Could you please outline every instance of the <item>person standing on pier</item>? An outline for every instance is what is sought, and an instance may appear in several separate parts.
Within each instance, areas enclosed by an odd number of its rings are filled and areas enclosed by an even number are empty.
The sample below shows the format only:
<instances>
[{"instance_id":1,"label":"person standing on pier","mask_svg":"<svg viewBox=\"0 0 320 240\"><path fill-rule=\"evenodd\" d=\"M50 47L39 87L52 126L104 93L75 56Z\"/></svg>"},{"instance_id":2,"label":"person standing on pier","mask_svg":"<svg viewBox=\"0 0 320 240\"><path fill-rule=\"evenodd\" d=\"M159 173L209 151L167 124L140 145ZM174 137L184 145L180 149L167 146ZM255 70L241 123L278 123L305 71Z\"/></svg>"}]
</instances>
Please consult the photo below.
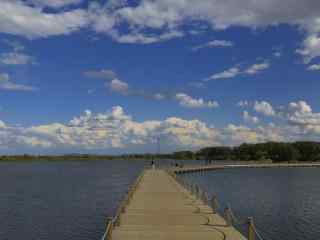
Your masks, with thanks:
<instances>
[{"instance_id":1,"label":"person standing on pier","mask_svg":"<svg viewBox=\"0 0 320 240\"><path fill-rule=\"evenodd\" d=\"M151 162L151 166L154 171L155 169L155 163L153 159Z\"/></svg>"}]
</instances>

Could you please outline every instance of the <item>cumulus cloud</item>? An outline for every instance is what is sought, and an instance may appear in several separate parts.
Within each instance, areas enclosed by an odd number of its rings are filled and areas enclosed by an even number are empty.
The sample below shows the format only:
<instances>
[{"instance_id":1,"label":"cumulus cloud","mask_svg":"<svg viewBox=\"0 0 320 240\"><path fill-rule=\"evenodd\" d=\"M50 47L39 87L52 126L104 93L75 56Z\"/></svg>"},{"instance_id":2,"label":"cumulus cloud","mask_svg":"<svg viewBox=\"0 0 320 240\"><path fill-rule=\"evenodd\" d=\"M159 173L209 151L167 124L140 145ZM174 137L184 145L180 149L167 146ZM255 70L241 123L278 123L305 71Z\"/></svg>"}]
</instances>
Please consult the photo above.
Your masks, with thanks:
<instances>
[{"instance_id":1,"label":"cumulus cloud","mask_svg":"<svg viewBox=\"0 0 320 240\"><path fill-rule=\"evenodd\" d=\"M85 77L93 79L100 79L105 80L105 87L113 92L114 92L127 96L137 96L147 98L145 99L161 100L169 98L170 97L166 94L157 92L147 91L143 89L137 89L132 87L126 82L118 78L116 72L110 69L103 69L99 70L90 70L83 73Z\"/></svg>"},{"instance_id":2,"label":"cumulus cloud","mask_svg":"<svg viewBox=\"0 0 320 240\"><path fill-rule=\"evenodd\" d=\"M320 71L320 64L312 64L314 65L310 65L307 69L310 71Z\"/></svg>"},{"instance_id":3,"label":"cumulus cloud","mask_svg":"<svg viewBox=\"0 0 320 240\"><path fill-rule=\"evenodd\" d=\"M19 65L34 64L35 62L35 58L29 55L24 52L25 48L20 42L15 41L3 40L3 42L4 42L12 48L12 50L11 52L7 52L0 54L0 64L5 65Z\"/></svg>"},{"instance_id":4,"label":"cumulus cloud","mask_svg":"<svg viewBox=\"0 0 320 240\"><path fill-rule=\"evenodd\" d=\"M277 119L277 124L263 124L247 112L243 112L244 120L254 123L251 127L229 123L224 127L216 128L198 119L185 119L174 116L161 120L152 120L136 121L132 116L128 115L122 107L116 105L109 111L102 113L94 113L89 110L65 123L54 122L46 124L26 127L16 126L0 121L0 149L13 152L22 149L26 151L67 151L74 152L78 150L83 152L100 150L109 153L114 151L131 152L143 151L148 152L160 136L164 151L172 151L184 149L198 149L202 147L218 145L238 145L242 143L254 143L272 141L320 140L320 113L314 112L306 101L290 102L272 117Z\"/></svg>"},{"instance_id":5,"label":"cumulus cloud","mask_svg":"<svg viewBox=\"0 0 320 240\"><path fill-rule=\"evenodd\" d=\"M6 73L0 73L0 90L15 91L33 91L37 89L37 88L31 86L19 84L14 83L10 81L10 75Z\"/></svg>"},{"instance_id":6,"label":"cumulus cloud","mask_svg":"<svg viewBox=\"0 0 320 240\"><path fill-rule=\"evenodd\" d=\"M111 110L104 113L93 113L87 110L80 116L74 118L66 124L60 123L54 123L22 128L8 127L5 123L3 128L0 127L0 141L2 141L2 133L6 132L6 146L11 147L18 143L30 148L69 149L80 149L84 151L95 150L117 150L129 152L136 151L141 148L145 152L150 151L150 146L155 145L156 139L160 137L163 144L163 149L172 151L182 149L197 149L208 146L219 145L237 145L244 142L248 142L252 143L265 141L269 139L281 139L280 130L272 126L259 127L254 129L243 126L239 126L232 124L220 129L208 126L206 123L196 119L188 120L177 117L169 117L161 121L157 120L148 120L140 122L134 120L130 115L126 114L123 108L119 106L115 106ZM10 142L8 139L8 134L10 137Z\"/></svg>"},{"instance_id":7,"label":"cumulus cloud","mask_svg":"<svg viewBox=\"0 0 320 240\"><path fill-rule=\"evenodd\" d=\"M57 123L32 127L25 130L28 132L46 139L56 146L68 146L81 147L87 149L129 148L138 145L143 145L154 144L155 139L160 136L168 146L172 145L176 148L186 148L184 147L196 148L210 144L215 144L217 134L214 128L210 128L204 123L198 120L185 120L174 116L162 121L156 121L156 120L140 122L134 121L131 116L127 115L121 106L114 106L110 112L94 114L87 110L82 116L74 118L67 125Z\"/></svg>"},{"instance_id":8,"label":"cumulus cloud","mask_svg":"<svg viewBox=\"0 0 320 240\"><path fill-rule=\"evenodd\" d=\"M277 121L277 126L270 124L266 129L266 126L257 126L255 132L262 130L270 140L275 139L283 139L287 141L304 140L309 140L320 141L320 113L314 112L311 106L305 101L301 100L296 102L291 102L286 106L278 106L274 107L266 101L258 101L245 103L240 105L247 107L252 106L255 111L265 116L271 117L271 119ZM243 119L249 122L254 122L252 116L246 110L243 114Z\"/></svg>"},{"instance_id":9,"label":"cumulus cloud","mask_svg":"<svg viewBox=\"0 0 320 240\"><path fill-rule=\"evenodd\" d=\"M299 101L297 102L291 102L286 109L281 112L281 115L287 122L297 134L309 137L314 137L319 140L320 128L320 113L315 113L307 102L303 101Z\"/></svg>"},{"instance_id":10,"label":"cumulus cloud","mask_svg":"<svg viewBox=\"0 0 320 240\"><path fill-rule=\"evenodd\" d=\"M306 38L303 42L303 48L297 49L296 52L304 57L304 61L305 63L309 63L310 61L316 57L320 56L320 39L318 35L319 33L317 32L316 34L312 34Z\"/></svg>"},{"instance_id":11,"label":"cumulus cloud","mask_svg":"<svg viewBox=\"0 0 320 240\"><path fill-rule=\"evenodd\" d=\"M250 105L250 102L246 100L240 100L237 104L237 106L242 108L247 107Z\"/></svg>"},{"instance_id":12,"label":"cumulus cloud","mask_svg":"<svg viewBox=\"0 0 320 240\"><path fill-rule=\"evenodd\" d=\"M44 12L44 10L40 8L31 6L24 2L17 0L2 0L0 3L0 32L22 36L32 39L37 38L41 38L59 35L69 34L82 28L88 26L89 20L87 10L79 9L56 13L50 13Z\"/></svg>"},{"instance_id":13,"label":"cumulus cloud","mask_svg":"<svg viewBox=\"0 0 320 240\"><path fill-rule=\"evenodd\" d=\"M113 92L121 94L125 96L133 96L142 97L146 99L156 100L159 101L164 100L168 100L178 102L180 106L191 108L216 108L220 105L215 101L206 101L201 98L197 99L192 97L185 93L179 92L173 93L175 92L167 93L169 92L152 91L139 88L135 88L129 85L129 83L118 78L116 73L112 70L108 69L104 69L102 70L91 70L84 72L84 76L90 78L102 79L106 81L105 84L106 88Z\"/></svg>"},{"instance_id":14,"label":"cumulus cloud","mask_svg":"<svg viewBox=\"0 0 320 240\"><path fill-rule=\"evenodd\" d=\"M255 124L259 123L259 118L255 116L251 116L248 111L244 111L242 115L242 116L244 120L244 121Z\"/></svg>"},{"instance_id":15,"label":"cumulus cloud","mask_svg":"<svg viewBox=\"0 0 320 240\"><path fill-rule=\"evenodd\" d=\"M207 102L202 99L203 98L196 99L184 93L177 93L176 96L176 98L180 105L184 107L191 108L216 108L219 106L218 102L214 101L209 101Z\"/></svg>"},{"instance_id":16,"label":"cumulus cloud","mask_svg":"<svg viewBox=\"0 0 320 240\"><path fill-rule=\"evenodd\" d=\"M125 82L118 79L113 79L110 83L110 88L112 91L120 93L125 95L129 94L129 85Z\"/></svg>"},{"instance_id":17,"label":"cumulus cloud","mask_svg":"<svg viewBox=\"0 0 320 240\"><path fill-rule=\"evenodd\" d=\"M267 116L273 116L275 115L275 111L270 103L269 103L265 101L260 101L262 102L256 101L254 104L254 110L259 113L261 113Z\"/></svg>"},{"instance_id":18,"label":"cumulus cloud","mask_svg":"<svg viewBox=\"0 0 320 240\"><path fill-rule=\"evenodd\" d=\"M299 27L304 30L306 36L298 52L310 61L310 60L320 55L320 44L318 35L320 31L320 4L316 1L286 0L282 1L270 0L265 2L246 0L240 2L236 0L204 0L200 1L194 0L181 1L161 0L142 0L133 5L126 0L117 1L113 0L105 2L100 2L91 1L87 9L82 8L81 0L1 0L0 5L0 32L35 38L66 34L88 27L99 33L104 33L119 42L128 43L153 43L183 36L189 33L195 33L204 30L200 27L206 26L206 31L211 31L223 30L235 26L245 27L254 29L285 24ZM58 8L60 11L45 11L45 7ZM72 9L63 7L73 4ZM200 20L202 24L191 24ZM187 30L186 26L192 29Z\"/></svg>"},{"instance_id":19,"label":"cumulus cloud","mask_svg":"<svg viewBox=\"0 0 320 240\"><path fill-rule=\"evenodd\" d=\"M214 40L209 42L193 47L192 50L195 51L205 48L209 48L222 47L230 47L234 46L234 43L230 41L224 40Z\"/></svg>"},{"instance_id":20,"label":"cumulus cloud","mask_svg":"<svg viewBox=\"0 0 320 240\"><path fill-rule=\"evenodd\" d=\"M272 117L278 121L278 128L271 124L268 128L274 133L278 133L278 136L281 132L282 139L285 139L289 141L300 140L320 140L320 113L314 112L312 108L306 101L302 101L292 102L285 106L279 106L275 108L269 103L265 101L256 101L253 105L254 110L266 116ZM259 128L263 128L261 125Z\"/></svg>"},{"instance_id":21,"label":"cumulus cloud","mask_svg":"<svg viewBox=\"0 0 320 240\"><path fill-rule=\"evenodd\" d=\"M30 64L34 63L33 57L23 53L15 52L10 52L8 53L4 53L0 55L0 63L6 65L23 65Z\"/></svg>"}]
</instances>

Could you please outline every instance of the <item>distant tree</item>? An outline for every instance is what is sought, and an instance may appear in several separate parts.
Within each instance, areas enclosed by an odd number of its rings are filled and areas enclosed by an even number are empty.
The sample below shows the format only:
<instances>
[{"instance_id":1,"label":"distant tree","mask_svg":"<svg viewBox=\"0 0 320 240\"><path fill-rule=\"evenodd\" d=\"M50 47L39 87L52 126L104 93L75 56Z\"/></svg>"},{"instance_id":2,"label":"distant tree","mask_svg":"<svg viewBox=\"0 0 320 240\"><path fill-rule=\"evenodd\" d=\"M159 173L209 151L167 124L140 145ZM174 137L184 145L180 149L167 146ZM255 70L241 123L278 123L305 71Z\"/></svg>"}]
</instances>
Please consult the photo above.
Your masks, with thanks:
<instances>
[{"instance_id":1,"label":"distant tree","mask_svg":"<svg viewBox=\"0 0 320 240\"><path fill-rule=\"evenodd\" d=\"M306 142L297 142L293 143L293 145L299 152L300 156L299 160L302 161L319 161L320 159L320 144L315 142L310 142L304 141Z\"/></svg>"}]
</instances>

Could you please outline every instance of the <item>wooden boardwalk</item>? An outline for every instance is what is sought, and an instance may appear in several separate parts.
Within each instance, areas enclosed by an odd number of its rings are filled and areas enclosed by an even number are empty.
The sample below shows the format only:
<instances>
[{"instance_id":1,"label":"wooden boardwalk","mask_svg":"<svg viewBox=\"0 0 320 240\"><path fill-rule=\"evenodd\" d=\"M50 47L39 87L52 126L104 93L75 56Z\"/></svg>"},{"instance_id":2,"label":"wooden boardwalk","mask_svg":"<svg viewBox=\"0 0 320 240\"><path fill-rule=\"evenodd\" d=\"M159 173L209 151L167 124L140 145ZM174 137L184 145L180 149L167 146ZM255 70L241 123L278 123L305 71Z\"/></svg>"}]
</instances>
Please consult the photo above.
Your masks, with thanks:
<instances>
[{"instance_id":1,"label":"wooden boardwalk","mask_svg":"<svg viewBox=\"0 0 320 240\"><path fill-rule=\"evenodd\" d=\"M300 167L307 168L311 168L320 167L320 163L269 163L265 164L261 163L260 163L255 164L218 164L202 165L188 166L180 168L179 167L171 168L171 171L178 174L185 173L198 172L205 171L220 170L224 169L245 168L302 168Z\"/></svg>"},{"instance_id":2,"label":"wooden boardwalk","mask_svg":"<svg viewBox=\"0 0 320 240\"><path fill-rule=\"evenodd\" d=\"M175 179L164 170L146 170L136 185L134 190L126 204L117 218L117 223L112 227L109 223L105 239L111 240L189 240L193 239L204 240L239 240L247 239L238 232L234 227L228 226L223 218L217 214L213 214L213 210L195 197L178 183Z\"/></svg>"}]
</instances>

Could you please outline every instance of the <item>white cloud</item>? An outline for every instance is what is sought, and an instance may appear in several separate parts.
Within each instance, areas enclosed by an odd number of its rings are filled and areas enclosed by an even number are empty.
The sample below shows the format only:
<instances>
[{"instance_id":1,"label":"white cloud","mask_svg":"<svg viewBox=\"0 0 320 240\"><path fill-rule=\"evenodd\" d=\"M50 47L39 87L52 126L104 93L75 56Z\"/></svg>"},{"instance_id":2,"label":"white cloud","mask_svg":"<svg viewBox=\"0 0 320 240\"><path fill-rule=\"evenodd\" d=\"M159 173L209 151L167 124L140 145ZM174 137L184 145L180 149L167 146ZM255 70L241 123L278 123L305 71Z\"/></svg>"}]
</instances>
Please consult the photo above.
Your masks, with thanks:
<instances>
[{"instance_id":1,"label":"white cloud","mask_svg":"<svg viewBox=\"0 0 320 240\"><path fill-rule=\"evenodd\" d=\"M35 87L19 84L14 83L10 81L10 77L9 74L5 73L0 73L0 90L15 91L33 91L37 89Z\"/></svg>"},{"instance_id":2,"label":"white cloud","mask_svg":"<svg viewBox=\"0 0 320 240\"><path fill-rule=\"evenodd\" d=\"M242 115L242 116L244 120L244 121L255 124L259 123L259 121L258 117L254 116L251 116L248 111L244 111Z\"/></svg>"},{"instance_id":3,"label":"white cloud","mask_svg":"<svg viewBox=\"0 0 320 240\"><path fill-rule=\"evenodd\" d=\"M301 114L308 113L312 113L312 109L311 106L304 101L300 101L298 102L292 102L289 104L289 108L288 108L289 110L294 112L297 113L303 113Z\"/></svg>"},{"instance_id":4,"label":"white cloud","mask_svg":"<svg viewBox=\"0 0 320 240\"><path fill-rule=\"evenodd\" d=\"M287 24L304 30L305 40L297 51L305 57L307 62L320 55L320 43L318 35L320 31L320 3L316 1L286 0L280 2L276 0L262 1L245 0L241 1L233 0L204 0L200 1L194 0L142 0L134 4L124 0L112 0L105 3L90 1L88 9L81 8L81 0L2 0L0 4L0 32L35 38L39 38L72 33L85 27L107 35L119 42L126 43L139 43L144 44L167 40L203 31L206 26L205 31L214 31L227 29L234 26L243 27L254 29ZM45 11L45 7L58 8L59 11L51 12ZM64 7L72 4L72 9ZM199 21L203 24L192 24Z\"/></svg>"},{"instance_id":5,"label":"white cloud","mask_svg":"<svg viewBox=\"0 0 320 240\"><path fill-rule=\"evenodd\" d=\"M286 0L280 2L275 0L261 1L244 0L240 2L236 0L204 0L200 1L194 0L142 0L133 5L125 0L113 0L102 3L90 1L88 9L82 8L80 0L3 0L0 3L0 32L35 38L39 38L72 33L85 27L107 35L119 42L126 43L139 43L144 44L167 40L203 31L205 25L205 31L214 31L227 29L234 26L246 27L254 29L286 24L303 29L306 37L297 52L301 54L309 61L320 55L320 43L318 34L320 33L320 3L316 1ZM51 12L45 11L45 7L58 8L59 11ZM72 9L64 7L72 4ZM202 24L192 24L201 21Z\"/></svg>"},{"instance_id":6,"label":"white cloud","mask_svg":"<svg viewBox=\"0 0 320 240\"><path fill-rule=\"evenodd\" d=\"M211 80L224 79L233 78L240 74L241 74L241 72L239 68L237 67L233 67L231 68L226 70L220 73L218 73L214 74L207 79L207 80Z\"/></svg>"},{"instance_id":7,"label":"white cloud","mask_svg":"<svg viewBox=\"0 0 320 240\"><path fill-rule=\"evenodd\" d=\"M246 100L242 100L238 102L237 105L237 106L242 108L247 107L250 105L250 102Z\"/></svg>"},{"instance_id":8,"label":"white cloud","mask_svg":"<svg viewBox=\"0 0 320 240\"><path fill-rule=\"evenodd\" d=\"M235 66L226 70L222 72L211 75L209 78L205 79L205 81L222 79L226 79L233 78L239 75L253 75L258 74L262 71L270 67L269 63L265 63L267 62L263 63L258 63L254 64L243 70L242 70L237 66Z\"/></svg>"},{"instance_id":9,"label":"white cloud","mask_svg":"<svg viewBox=\"0 0 320 240\"><path fill-rule=\"evenodd\" d=\"M265 101L260 101L262 102L256 101L254 104L254 110L259 113L261 113L267 116L274 116L275 114L275 112L271 104Z\"/></svg>"},{"instance_id":10,"label":"white cloud","mask_svg":"<svg viewBox=\"0 0 320 240\"><path fill-rule=\"evenodd\" d=\"M57 123L32 127L27 129L26 131L47 140L56 146L81 147L85 149L129 148L138 145L153 145L156 137L160 136L166 145L176 148L183 148L187 147L194 148L215 144L217 134L213 128L209 128L206 124L198 120L186 120L175 117L168 118L163 121L151 121L137 122L133 120L131 116L127 115L120 106L114 106L110 112L94 114L87 110L82 116L75 118L67 125Z\"/></svg>"},{"instance_id":11,"label":"white cloud","mask_svg":"<svg viewBox=\"0 0 320 240\"><path fill-rule=\"evenodd\" d=\"M224 47L230 47L234 46L234 43L230 41L222 40L214 40L209 42L208 42L197 46L192 48L193 51L195 51L199 50L203 48L207 48Z\"/></svg>"},{"instance_id":12,"label":"white cloud","mask_svg":"<svg viewBox=\"0 0 320 240\"><path fill-rule=\"evenodd\" d=\"M320 71L320 64L312 64L314 65L310 65L307 69L310 71Z\"/></svg>"},{"instance_id":13,"label":"white cloud","mask_svg":"<svg viewBox=\"0 0 320 240\"><path fill-rule=\"evenodd\" d=\"M34 58L34 57L31 56L25 53L24 54L25 47L20 42L16 41L10 41L5 39L3 42L10 46L12 49L12 51L11 52L7 52L0 54L0 64L7 65L20 65L35 64L36 62Z\"/></svg>"},{"instance_id":14,"label":"white cloud","mask_svg":"<svg viewBox=\"0 0 320 240\"><path fill-rule=\"evenodd\" d=\"M38 152L50 150L55 152L64 151L74 152L79 151L83 152L100 150L111 153L117 149L123 152L135 152L139 151L148 152L156 143L155 139L161 137L163 151L173 151L181 149L198 149L202 147L217 145L237 145L245 142L254 143L269 141L320 140L320 113L314 112L309 104L304 101L290 103L279 112L272 116L278 120L277 124L262 124L247 112L243 112L243 117L253 123L251 127L229 123L225 127L215 128L198 119L187 120L174 116L161 120L151 120L137 121L125 112L122 107L116 106L104 113L96 113L86 110L82 115L75 117L67 123L54 122L43 125L24 127L11 125L0 120L0 149L13 152L20 150Z\"/></svg>"},{"instance_id":15,"label":"white cloud","mask_svg":"<svg viewBox=\"0 0 320 240\"><path fill-rule=\"evenodd\" d=\"M279 51L277 51L273 53L273 56L277 58L280 58L282 55L283 54Z\"/></svg>"},{"instance_id":16,"label":"white cloud","mask_svg":"<svg viewBox=\"0 0 320 240\"><path fill-rule=\"evenodd\" d=\"M129 85L125 82L122 81L118 79L113 79L110 83L110 88L112 91L120 93L126 95L129 93Z\"/></svg>"},{"instance_id":17,"label":"white cloud","mask_svg":"<svg viewBox=\"0 0 320 240\"><path fill-rule=\"evenodd\" d=\"M138 33L120 34L117 30L116 32L115 30L110 32L110 36L115 40L120 43L129 43L148 44L165 41L168 40L175 38L183 37L184 35L185 34L180 31L174 31L174 30L160 34L161 35L151 34Z\"/></svg>"},{"instance_id":18,"label":"white cloud","mask_svg":"<svg viewBox=\"0 0 320 240\"><path fill-rule=\"evenodd\" d=\"M216 108L219 106L218 102L214 101L209 101L207 102L202 99L203 98L196 99L184 93L177 93L176 96L176 98L180 105L184 107L191 108Z\"/></svg>"},{"instance_id":19,"label":"white cloud","mask_svg":"<svg viewBox=\"0 0 320 240\"><path fill-rule=\"evenodd\" d=\"M254 75L257 74L266 69L269 68L270 65L267 63L262 63L258 64L254 64L252 65L243 72L250 75Z\"/></svg>"},{"instance_id":20,"label":"white cloud","mask_svg":"<svg viewBox=\"0 0 320 240\"><path fill-rule=\"evenodd\" d=\"M300 101L296 102L292 102L288 105L287 109L283 112L282 111L282 116L292 128L292 131L295 131L296 134L302 135L306 137L311 137L309 138L316 137L319 141L320 127L320 113L315 113L307 102L303 101Z\"/></svg>"},{"instance_id":21,"label":"white cloud","mask_svg":"<svg viewBox=\"0 0 320 240\"><path fill-rule=\"evenodd\" d=\"M0 32L17 35L24 36L31 39L36 38L41 38L58 35L68 34L78 30L83 27L88 26L89 20L87 12L85 10L79 9L58 13L46 13L40 8L30 6L18 0L2 0L0 3Z\"/></svg>"},{"instance_id":22,"label":"white cloud","mask_svg":"<svg viewBox=\"0 0 320 240\"><path fill-rule=\"evenodd\" d=\"M312 34L307 37L303 42L303 48L299 49L296 50L296 52L304 57L305 64L306 63L308 63L313 59L319 56L320 56L320 39L318 35L320 33L315 33L317 34Z\"/></svg>"},{"instance_id":23,"label":"white cloud","mask_svg":"<svg viewBox=\"0 0 320 240\"><path fill-rule=\"evenodd\" d=\"M23 65L35 63L33 57L23 53L15 52L11 52L9 53L4 53L0 55L0 62L1 64L10 65Z\"/></svg>"}]
</instances>

